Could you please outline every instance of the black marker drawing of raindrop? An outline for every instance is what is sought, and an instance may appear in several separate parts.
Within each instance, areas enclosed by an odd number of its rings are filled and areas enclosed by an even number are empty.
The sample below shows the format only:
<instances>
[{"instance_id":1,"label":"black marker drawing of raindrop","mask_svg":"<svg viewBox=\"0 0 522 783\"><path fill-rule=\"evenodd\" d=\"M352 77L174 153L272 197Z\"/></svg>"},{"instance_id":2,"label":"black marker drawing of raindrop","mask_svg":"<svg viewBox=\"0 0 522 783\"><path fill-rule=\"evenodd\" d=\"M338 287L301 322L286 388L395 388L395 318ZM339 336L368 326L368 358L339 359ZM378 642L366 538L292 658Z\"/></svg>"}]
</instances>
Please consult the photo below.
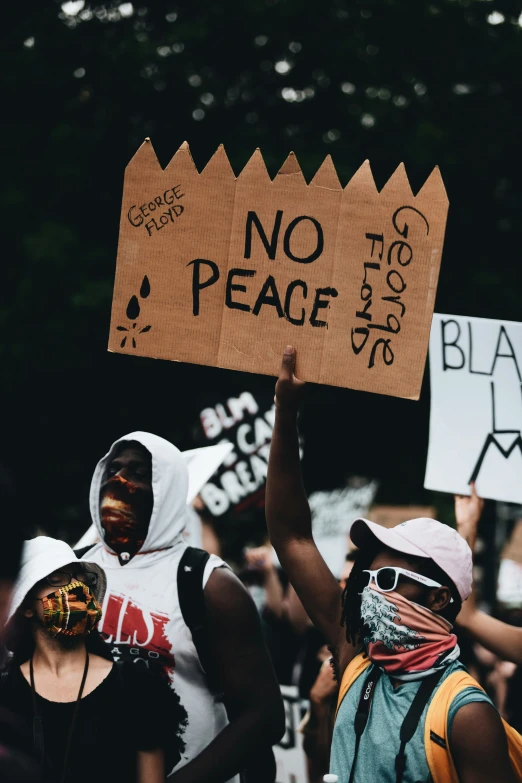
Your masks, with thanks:
<instances>
[{"instance_id":1,"label":"black marker drawing of raindrop","mask_svg":"<svg viewBox=\"0 0 522 783\"><path fill-rule=\"evenodd\" d=\"M149 280L147 276L144 276L141 286L140 291L140 297L144 299L148 297L150 293L150 284Z\"/></svg>"},{"instance_id":2,"label":"black marker drawing of raindrop","mask_svg":"<svg viewBox=\"0 0 522 783\"><path fill-rule=\"evenodd\" d=\"M130 332L133 334L124 336L120 344L121 349L125 347L127 343L127 338L129 338L129 346L131 342L134 349L138 347L134 336L137 332L135 331L138 326L137 321L141 310L138 296L134 295L129 300L126 310L126 315L129 320L133 321L132 328L120 325L115 328L121 332ZM139 293L140 298L145 299L150 295L151 289L150 282L147 275L143 277ZM138 327L138 333L145 333L151 331L152 325L147 325L140 329Z\"/></svg>"},{"instance_id":3,"label":"black marker drawing of raindrop","mask_svg":"<svg viewBox=\"0 0 522 783\"><path fill-rule=\"evenodd\" d=\"M129 301L126 312L127 317L131 320L137 319L140 313L140 306L137 298L134 294Z\"/></svg>"}]
</instances>

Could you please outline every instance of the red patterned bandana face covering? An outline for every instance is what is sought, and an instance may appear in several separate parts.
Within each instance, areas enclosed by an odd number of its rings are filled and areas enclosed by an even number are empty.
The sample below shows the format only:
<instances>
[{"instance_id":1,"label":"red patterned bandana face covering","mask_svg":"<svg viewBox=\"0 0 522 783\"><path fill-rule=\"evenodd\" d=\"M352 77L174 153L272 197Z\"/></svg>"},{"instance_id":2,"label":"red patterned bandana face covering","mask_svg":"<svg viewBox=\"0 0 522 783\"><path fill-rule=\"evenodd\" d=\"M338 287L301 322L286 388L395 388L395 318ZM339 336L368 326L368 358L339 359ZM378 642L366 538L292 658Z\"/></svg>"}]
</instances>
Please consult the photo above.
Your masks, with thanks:
<instances>
[{"instance_id":1,"label":"red patterned bandana face covering","mask_svg":"<svg viewBox=\"0 0 522 783\"><path fill-rule=\"evenodd\" d=\"M60 635L71 637L86 637L96 628L102 615L101 607L87 585L78 581L73 582L61 588L41 599L43 606L43 616L42 625L47 629L51 636L56 637Z\"/></svg>"},{"instance_id":2,"label":"red patterned bandana face covering","mask_svg":"<svg viewBox=\"0 0 522 783\"><path fill-rule=\"evenodd\" d=\"M361 596L361 615L364 625L364 643L370 660L381 668L392 678L403 681L419 680L447 666L458 658L460 654L456 635L452 633L452 625L442 617L428 609L407 599L395 591L383 593L372 585L363 589Z\"/></svg>"},{"instance_id":3,"label":"red patterned bandana face covering","mask_svg":"<svg viewBox=\"0 0 522 783\"><path fill-rule=\"evenodd\" d=\"M138 487L132 482L120 476L114 476L104 483L101 490L100 499L101 524L104 530L104 541L117 555L126 552L132 555L136 554L144 544L147 534L153 506L153 497L152 492L148 492Z\"/></svg>"}]
</instances>

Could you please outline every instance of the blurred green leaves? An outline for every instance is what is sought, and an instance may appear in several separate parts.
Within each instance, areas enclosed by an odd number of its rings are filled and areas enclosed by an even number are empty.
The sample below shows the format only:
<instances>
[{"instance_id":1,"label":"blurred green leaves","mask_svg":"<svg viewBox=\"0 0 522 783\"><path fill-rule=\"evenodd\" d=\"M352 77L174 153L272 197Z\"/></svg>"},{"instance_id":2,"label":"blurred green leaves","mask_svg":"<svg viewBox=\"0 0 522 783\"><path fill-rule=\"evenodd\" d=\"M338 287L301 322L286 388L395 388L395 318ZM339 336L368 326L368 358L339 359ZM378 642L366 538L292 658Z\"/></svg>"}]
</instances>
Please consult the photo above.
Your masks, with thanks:
<instances>
[{"instance_id":1,"label":"blurred green leaves","mask_svg":"<svg viewBox=\"0 0 522 783\"><path fill-rule=\"evenodd\" d=\"M258 145L273 176L293 148L309 181L330 152L343 185L367 157L380 187L403 160L415 192L439 163L451 203L436 307L439 311L520 320L522 201L520 130L522 126L522 32L519 0L322 0L191 0L190 4L166 0L103 3L28 0L10 5L2 26L0 51L5 149L0 180L0 203L4 220L0 306L2 390L6 396L3 441L14 454L35 436L49 450L39 475L41 493L59 472L70 479L62 503L77 504L79 471L87 483L91 463L122 428L150 427L172 438L192 425L207 389L217 398L227 393L235 374L106 355L124 168L145 136L151 136L163 166L186 138L200 170L223 142L237 175ZM427 434L427 399L409 408L401 434L385 429L401 407L398 402L357 395L358 416L347 419L348 404L357 394L322 387L307 436L312 445L308 471L318 487L352 470L400 484L400 492L420 496ZM319 436L323 429L358 443L324 461ZM376 437L394 438L397 469L380 466ZM70 460L69 425L73 421L83 450ZM357 433L358 420L383 423L377 434ZM249 375L251 387L264 381Z\"/></svg>"}]
</instances>

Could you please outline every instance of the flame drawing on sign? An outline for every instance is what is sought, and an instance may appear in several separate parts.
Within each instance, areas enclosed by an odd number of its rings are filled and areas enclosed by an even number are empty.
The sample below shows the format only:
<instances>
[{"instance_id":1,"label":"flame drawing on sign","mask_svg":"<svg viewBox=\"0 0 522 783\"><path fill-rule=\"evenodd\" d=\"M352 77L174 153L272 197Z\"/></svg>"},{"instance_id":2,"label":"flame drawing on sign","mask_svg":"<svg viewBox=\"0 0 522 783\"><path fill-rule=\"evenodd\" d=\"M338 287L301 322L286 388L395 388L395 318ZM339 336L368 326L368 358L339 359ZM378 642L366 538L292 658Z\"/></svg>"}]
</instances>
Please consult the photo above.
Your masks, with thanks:
<instances>
[{"instance_id":1,"label":"flame drawing on sign","mask_svg":"<svg viewBox=\"0 0 522 783\"><path fill-rule=\"evenodd\" d=\"M135 332L137 325L137 320L141 311L139 299L146 299L150 293L150 283L148 277L144 276L139 293L139 298L135 294L130 298L126 310L126 315L129 320L133 322L131 327L127 327L120 325L116 327L118 331L133 333L124 336L120 344L121 349L125 347L128 337L134 349L137 347L135 335L145 333L151 330L151 325L147 325Z\"/></svg>"}]
</instances>

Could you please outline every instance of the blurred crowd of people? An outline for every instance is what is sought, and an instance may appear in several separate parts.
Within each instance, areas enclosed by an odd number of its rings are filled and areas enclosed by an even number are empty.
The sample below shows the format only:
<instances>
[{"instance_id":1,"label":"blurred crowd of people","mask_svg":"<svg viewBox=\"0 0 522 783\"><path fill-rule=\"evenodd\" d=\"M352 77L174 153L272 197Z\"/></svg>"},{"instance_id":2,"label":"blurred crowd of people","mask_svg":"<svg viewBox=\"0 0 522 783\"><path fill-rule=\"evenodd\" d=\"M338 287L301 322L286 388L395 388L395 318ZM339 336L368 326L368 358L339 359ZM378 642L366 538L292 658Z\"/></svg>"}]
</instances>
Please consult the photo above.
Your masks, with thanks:
<instances>
[{"instance_id":1,"label":"blurred crowd of people","mask_svg":"<svg viewBox=\"0 0 522 783\"><path fill-rule=\"evenodd\" d=\"M4 519L0 564L0 626L2 637L2 672L0 678L0 779L8 781L117 781L195 783L275 783L276 771L273 749L286 731L280 686L295 686L300 697L303 746L307 764L307 783L336 779L341 783L443 781L511 783L522 778L522 719L519 696L522 680L522 599L489 614L482 611L473 586L473 557L484 503L471 484L470 495L455 498L456 530L431 518L409 519L390 529L363 518L354 520L341 578L334 578L315 545L299 456L297 417L302 385L294 376L295 352L287 348L276 390L276 414L266 492L267 542L244 552L244 567L237 577L219 555L219 543L208 523L203 531L206 551L188 546L183 534L187 524L187 467L176 447L155 435L136 431L116 441L95 468L90 491L91 516L97 532L97 543L75 552L64 542L41 535L22 544L22 527L7 522L16 518L18 497L7 473L0 473Z\"/></svg>"}]
</instances>

